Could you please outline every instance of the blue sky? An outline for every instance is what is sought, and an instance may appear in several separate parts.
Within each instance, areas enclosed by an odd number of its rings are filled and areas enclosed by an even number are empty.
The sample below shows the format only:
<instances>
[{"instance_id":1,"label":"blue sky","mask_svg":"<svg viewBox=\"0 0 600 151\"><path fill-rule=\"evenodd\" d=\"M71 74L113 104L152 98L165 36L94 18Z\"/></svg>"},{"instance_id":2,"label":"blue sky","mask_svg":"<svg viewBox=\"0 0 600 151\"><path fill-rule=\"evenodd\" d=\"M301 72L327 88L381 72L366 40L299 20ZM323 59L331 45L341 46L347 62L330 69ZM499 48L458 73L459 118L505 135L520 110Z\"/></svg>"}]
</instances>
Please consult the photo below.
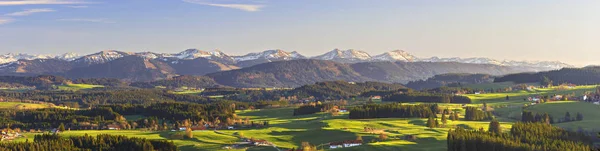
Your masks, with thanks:
<instances>
[{"instance_id":1,"label":"blue sky","mask_svg":"<svg viewBox=\"0 0 600 151\"><path fill-rule=\"evenodd\" d=\"M227 53L236 55L272 49L296 51L309 56L318 55L335 48L364 50L373 55L397 49L405 50L419 57L485 57L514 60L556 60L578 65L600 64L600 60L593 56L600 56L600 0L571 0L567 1L549 0L500 0L496 1L466 0L325 0L0 0L0 53L19 52L41 54L73 52L83 54L112 49L126 51L179 52L191 47L206 50L219 49Z\"/></svg>"}]
</instances>

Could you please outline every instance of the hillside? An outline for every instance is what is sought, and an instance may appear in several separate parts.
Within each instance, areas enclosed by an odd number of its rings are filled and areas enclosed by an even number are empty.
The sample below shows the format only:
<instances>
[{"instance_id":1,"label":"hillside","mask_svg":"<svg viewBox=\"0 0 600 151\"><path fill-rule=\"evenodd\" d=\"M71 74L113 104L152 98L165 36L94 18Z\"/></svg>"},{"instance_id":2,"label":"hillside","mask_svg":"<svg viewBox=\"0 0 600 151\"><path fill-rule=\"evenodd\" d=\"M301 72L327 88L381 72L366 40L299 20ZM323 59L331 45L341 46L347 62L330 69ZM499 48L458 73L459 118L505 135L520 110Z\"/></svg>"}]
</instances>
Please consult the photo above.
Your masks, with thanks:
<instances>
[{"instance_id":1,"label":"hillside","mask_svg":"<svg viewBox=\"0 0 600 151\"><path fill-rule=\"evenodd\" d=\"M131 86L143 88L154 88L159 86L163 86L169 88L178 88L182 87L199 88L208 88L221 87L221 85L217 83L211 78L203 76L178 76L176 77L160 80L149 82L136 82L131 84Z\"/></svg>"},{"instance_id":2,"label":"hillside","mask_svg":"<svg viewBox=\"0 0 600 151\"><path fill-rule=\"evenodd\" d=\"M516 73L528 71L528 69L522 68L501 66L486 64L471 64L451 62L367 62L365 63L357 63L351 65L354 70L359 73L368 78L380 81L385 81L395 83L407 83L410 81L423 80L429 77L442 74L453 73L485 74L496 75L503 75L511 73Z\"/></svg>"},{"instance_id":3,"label":"hillside","mask_svg":"<svg viewBox=\"0 0 600 151\"><path fill-rule=\"evenodd\" d=\"M339 80L360 82L371 80L362 76L356 72L348 65L331 61L311 60L294 60L290 61L284 61L267 63L241 69L208 74L207 76L212 78L219 83L224 85L236 87L296 87L317 82L326 81L332 81Z\"/></svg>"},{"instance_id":4,"label":"hillside","mask_svg":"<svg viewBox=\"0 0 600 151\"><path fill-rule=\"evenodd\" d=\"M544 85L549 83L556 84L569 83L581 85L600 84L600 67L589 66L591 67L579 68L564 68L564 69L545 72L531 73L523 73L507 75L502 77L496 78L494 82L505 82L528 83L543 83Z\"/></svg>"},{"instance_id":5,"label":"hillside","mask_svg":"<svg viewBox=\"0 0 600 151\"><path fill-rule=\"evenodd\" d=\"M414 89L427 89L436 88L444 86L458 86L468 84L475 84L492 83L494 79L493 80L494 77L490 75L484 74L443 74L441 75L437 75L433 77L429 78L425 80L412 81L407 84L406 86Z\"/></svg>"},{"instance_id":6,"label":"hillside","mask_svg":"<svg viewBox=\"0 0 600 151\"><path fill-rule=\"evenodd\" d=\"M138 57L136 56L127 56L116 60L100 64L93 65L86 67L76 68L67 72L65 76L72 78L112 78L123 79L129 81L151 81L156 79L160 79L167 78L172 72L173 74L173 69L161 62L156 61Z\"/></svg>"},{"instance_id":7,"label":"hillside","mask_svg":"<svg viewBox=\"0 0 600 151\"><path fill-rule=\"evenodd\" d=\"M358 96L363 93L371 91L390 91L402 89L406 89L406 87L400 84L394 84L375 82L353 83L342 81L332 81L328 82L320 82L313 84L309 85L305 85L294 89L292 94L297 94L307 96L312 96L323 99L332 98L349 98L354 96Z\"/></svg>"}]
</instances>

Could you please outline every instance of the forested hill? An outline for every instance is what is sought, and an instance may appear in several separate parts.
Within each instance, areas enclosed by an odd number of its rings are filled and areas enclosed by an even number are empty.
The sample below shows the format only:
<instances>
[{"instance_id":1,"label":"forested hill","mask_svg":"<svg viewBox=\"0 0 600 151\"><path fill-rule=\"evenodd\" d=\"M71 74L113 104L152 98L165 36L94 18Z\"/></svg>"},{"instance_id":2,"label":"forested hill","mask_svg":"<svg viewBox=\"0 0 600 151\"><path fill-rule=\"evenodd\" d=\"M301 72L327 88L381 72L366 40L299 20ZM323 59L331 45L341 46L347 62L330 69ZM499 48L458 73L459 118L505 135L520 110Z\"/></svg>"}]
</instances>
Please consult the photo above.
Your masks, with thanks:
<instances>
[{"instance_id":1,"label":"forested hill","mask_svg":"<svg viewBox=\"0 0 600 151\"><path fill-rule=\"evenodd\" d=\"M468 74L464 73L460 74L456 74L452 73L453 74L447 74L437 75L433 77L426 80L410 81L406 86L411 88L420 90L423 89L427 89L436 88L444 86L456 86L468 84L473 84L490 83L494 81L494 76L486 74Z\"/></svg>"},{"instance_id":2,"label":"forested hill","mask_svg":"<svg viewBox=\"0 0 600 151\"><path fill-rule=\"evenodd\" d=\"M360 82L365 81L369 81L373 80L362 76L351 68L349 64L344 64L331 61L315 60L293 60L291 61L283 61L267 63L241 69L221 72L210 74L207 75L219 83L225 85L235 87L298 87L302 85L311 84L318 82L339 80Z\"/></svg>"},{"instance_id":3,"label":"forested hill","mask_svg":"<svg viewBox=\"0 0 600 151\"><path fill-rule=\"evenodd\" d=\"M223 87L223 86L219 84L211 78L203 76L191 76L187 75L185 76L179 76L171 78L160 80L149 82L136 82L131 84L131 86L142 88L154 88L160 86L162 86L168 88L168 89L185 87L194 88L208 88Z\"/></svg>"},{"instance_id":4,"label":"forested hill","mask_svg":"<svg viewBox=\"0 0 600 151\"><path fill-rule=\"evenodd\" d=\"M348 98L358 96L366 92L373 91L394 91L402 89L407 89L406 87L400 84L392 84L376 82L353 83L349 82L341 81L331 81L329 82L319 82L314 84L302 86L297 88L293 90L293 94L297 94L301 96L313 96L319 98L327 99L338 98Z\"/></svg>"},{"instance_id":5,"label":"forested hill","mask_svg":"<svg viewBox=\"0 0 600 151\"><path fill-rule=\"evenodd\" d=\"M505 82L510 81L518 83L534 83L551 84L549 83L556 84L569 83L581 85L588 84L600 84L600 67L590 66L592 67L578 68L566 68L559 70L545 72L531 73L523 73L507 75L502 77L496 78L494 82Z\"/></svg>"}]
</instances>

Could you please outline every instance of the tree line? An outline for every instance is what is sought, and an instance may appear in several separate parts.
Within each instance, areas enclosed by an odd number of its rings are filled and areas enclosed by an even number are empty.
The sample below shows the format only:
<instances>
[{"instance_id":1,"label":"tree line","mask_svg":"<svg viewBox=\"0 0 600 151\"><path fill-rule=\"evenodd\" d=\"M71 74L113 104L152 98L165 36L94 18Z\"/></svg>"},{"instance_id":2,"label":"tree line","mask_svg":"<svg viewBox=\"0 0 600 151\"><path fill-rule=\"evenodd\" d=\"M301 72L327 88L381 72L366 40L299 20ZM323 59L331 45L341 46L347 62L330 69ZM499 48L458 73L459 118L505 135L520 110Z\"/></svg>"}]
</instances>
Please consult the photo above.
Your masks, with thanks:
<instances>
[{"instance_id":1,"label":"tree line","mask_svg":"<svg viewBox=\"0 0 600 151\"><path fill-rule=\"evenodd\" d=\"M15 151L39 151L43 150L52 151L83 150L106 151L115 151L119 150L136 151L177 151L178 147L174 143L163 140L151 140L133 137L129 138L125 136L118 136L103 134L95 136L90 136L86 134L85 136L73 136L65 138L55 134L43 134L35 136L33 142L9 143L0 143L0 150Z\"/></svg>"},{"instance_id":2,"label":"tree line","mask_svg":"<svg viewBox=\"0 0 600 151\"><path fill-rule=\"evenodd\" d=\"M481 150L494 151L519 151L542 150L571 151L584 151L592 149L591 140L588 136L580 133L571 132L543 123L517 123L512 126L510 133L503 133L487 132L480 130L467 130L460 128L450 131L447 137L448 151L477 151Z\"/></svg>"},{"instance_id":3,"label":"tree line","mask_svg":"<svg viewBox=\"0 0 600 151\"><path fill-rule=\"evenodd\" d=\"M382 99L383 101L392 102L415 102L436 103L471 103L471 99L467 97L449 94L432 93L420 92L412 92L406 93L402 92L398 92L393 94L384 96Z\"/></svg>"},{"instance_id":4,"label":"tree line","mask_svg":"<svg viewBox=\"0 0 600 151\"><path fill-rule=\"evenodd\" d=\"M349 110L350 111L349 118L352 119L359 119L382 118L427 118L431 116L435 118L435 110L440 110L435 108L437 108L437 104L428 104L408 105L404 105L400 103L390 103L386 104L369 104L361 106L354 107Z\"/></svg>"}]
</instances>

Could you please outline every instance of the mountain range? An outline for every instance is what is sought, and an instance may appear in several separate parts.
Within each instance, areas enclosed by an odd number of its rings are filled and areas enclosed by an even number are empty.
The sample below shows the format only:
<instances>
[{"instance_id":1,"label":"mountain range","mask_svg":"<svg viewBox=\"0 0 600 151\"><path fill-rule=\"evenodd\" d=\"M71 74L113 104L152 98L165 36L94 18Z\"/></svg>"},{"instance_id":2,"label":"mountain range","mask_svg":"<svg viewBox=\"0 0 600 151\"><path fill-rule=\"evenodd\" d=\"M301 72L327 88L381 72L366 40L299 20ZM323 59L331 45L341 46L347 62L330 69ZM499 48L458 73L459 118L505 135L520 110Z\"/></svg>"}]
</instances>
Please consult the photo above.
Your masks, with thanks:
<instances>
[{"instance_id":1,"label":"mountain range","mask_svg":"<svg viewBox=\"0 0 600 151\"><path fill-rule=\"evenodd\" d=\"M220 51L204 51L196 49L189 49L178 53L128 52L109 50L82 56L71 53L59 55L44 55L8 54L0 56L0 75L39 75L43 74L58 75L73 78L116 78L131 81L151 81L170 78L181 75L205 75L226 86L247 87L291 87L323 81L341 80L354 81L375 81L401 83L428 78L438 74L453 73L480 73L494 75L501 75L522 72L547 71L573 66L559 62L500 61L486 58L419 58L401 50L396 50L373 56L363 51L357 50L342 50L336 49L319 56L307 57L297 52L290 52L282 50L271 50L239 56L229 55Z\"/></svg>"}]
</instances>

